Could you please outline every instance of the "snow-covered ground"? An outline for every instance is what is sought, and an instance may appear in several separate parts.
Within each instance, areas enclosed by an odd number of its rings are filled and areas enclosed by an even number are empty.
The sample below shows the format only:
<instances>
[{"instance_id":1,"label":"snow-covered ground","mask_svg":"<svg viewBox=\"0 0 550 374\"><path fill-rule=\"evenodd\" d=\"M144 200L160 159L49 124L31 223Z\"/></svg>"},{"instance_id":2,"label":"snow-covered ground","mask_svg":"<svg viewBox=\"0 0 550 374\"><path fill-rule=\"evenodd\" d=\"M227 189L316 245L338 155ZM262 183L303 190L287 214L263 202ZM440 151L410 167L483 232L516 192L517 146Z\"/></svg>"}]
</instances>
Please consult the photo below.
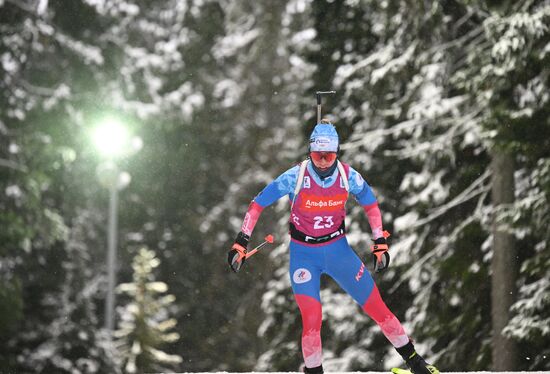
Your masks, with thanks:
<instances>
[{"instance_id":1,"label":"snow-covered ground","mask_svg":"<svg viewBox=\"0 0 550 374\"><path fill-rule=\"evenodd\" d=\"M443 372L443 374L550 374L550 371L517 371L513 372L511 371L507 372L479 371L467 371L463 372ZM244 373L220 372L214 372L202 373L199 372L195 373L179 373L182 374L302 374L297 372L248 372ZM390 371L367 371L365 372L330 372L330 374L390 374Z\"/></svg>"}]
</instances>

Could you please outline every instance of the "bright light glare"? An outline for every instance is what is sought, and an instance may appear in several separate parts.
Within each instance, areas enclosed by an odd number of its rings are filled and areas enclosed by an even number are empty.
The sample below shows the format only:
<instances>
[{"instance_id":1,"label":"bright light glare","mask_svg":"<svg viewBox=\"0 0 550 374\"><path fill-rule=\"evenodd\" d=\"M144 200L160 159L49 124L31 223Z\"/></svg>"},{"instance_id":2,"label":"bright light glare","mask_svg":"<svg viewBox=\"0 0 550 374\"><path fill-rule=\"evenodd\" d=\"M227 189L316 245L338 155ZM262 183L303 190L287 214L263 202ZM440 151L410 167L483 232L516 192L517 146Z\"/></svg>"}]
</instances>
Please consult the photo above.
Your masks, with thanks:
<instances>
[{"instance_id":1,"label":"bright light glare","mask_svg":"<svg viewBox=\"0 0 550 374\"><path fill-rule=\"evenodd\" d=\"M121 123L111 120L103 123L96 128L93 134L93 140L99 152L108 157L115 157L123 154L128 146L129 138L129 134L126 128Z\"/></svg>"}]
</instances>

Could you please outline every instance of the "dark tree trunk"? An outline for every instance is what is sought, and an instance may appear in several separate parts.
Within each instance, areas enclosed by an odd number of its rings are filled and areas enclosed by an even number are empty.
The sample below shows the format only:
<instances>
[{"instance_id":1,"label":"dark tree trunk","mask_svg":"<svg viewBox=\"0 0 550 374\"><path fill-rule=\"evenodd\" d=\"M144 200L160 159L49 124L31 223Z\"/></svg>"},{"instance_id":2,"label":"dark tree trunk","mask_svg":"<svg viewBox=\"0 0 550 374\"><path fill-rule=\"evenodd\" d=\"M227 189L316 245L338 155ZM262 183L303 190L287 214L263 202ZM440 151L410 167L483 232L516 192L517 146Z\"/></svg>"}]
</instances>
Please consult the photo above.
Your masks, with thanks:
<instances>
[{"instance_id":1,"label":"dark tree trunk","mask_svg":"<svg viewBox=\"0 0 550 374\"><path fill-rule=\"evenodd\" d=\"M498 208L504 204L512 204L514 200L514 159L512 155L499 150L494 150L492 161L492 203L495 210L492 229L493 239L493 254L491 266L492 270L492 328L493 332L492 349L492 369L498 371L507 371L516 369L517 348L515 342L503 336L502 331L508 323L510 314L510 308L514 301L516 295L517 259L514 235L499 227Z\"/></svg>"}]
</instances>

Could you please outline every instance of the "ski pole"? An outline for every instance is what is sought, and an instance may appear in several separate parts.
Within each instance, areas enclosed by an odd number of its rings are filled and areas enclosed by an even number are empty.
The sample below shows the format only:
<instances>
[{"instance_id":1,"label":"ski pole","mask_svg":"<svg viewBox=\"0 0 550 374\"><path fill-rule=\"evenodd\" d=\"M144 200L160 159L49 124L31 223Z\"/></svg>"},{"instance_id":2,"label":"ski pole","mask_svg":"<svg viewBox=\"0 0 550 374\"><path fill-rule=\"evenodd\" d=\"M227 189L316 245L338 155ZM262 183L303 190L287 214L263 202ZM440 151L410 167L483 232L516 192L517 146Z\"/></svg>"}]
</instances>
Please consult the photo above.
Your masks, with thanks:
<instances>
[{"instance_id":1,"label":"ski pole","mask_svg":"<svg viewBox=\"0 0 550 374\"><path fill-rule=\"evenodd\" d=\"M245 255L245 258L248 258L255 254L260 249L265 245L269 243L273 243L274 240L273 235L270 234L265 237L265 241L260 244L249 252L248 251Z\"/></svg>"},{"instance_id":2,"label":"ski pole","mask_svg":"<svg viewBox=\"0 0 550 374\"><path fill-rule=\"evenodd\" d=\"M316 91L317 103L317 123L320 123L321 121L321 95L334 94L337 92L335 91Z\"/></svg>"}]
</instances>

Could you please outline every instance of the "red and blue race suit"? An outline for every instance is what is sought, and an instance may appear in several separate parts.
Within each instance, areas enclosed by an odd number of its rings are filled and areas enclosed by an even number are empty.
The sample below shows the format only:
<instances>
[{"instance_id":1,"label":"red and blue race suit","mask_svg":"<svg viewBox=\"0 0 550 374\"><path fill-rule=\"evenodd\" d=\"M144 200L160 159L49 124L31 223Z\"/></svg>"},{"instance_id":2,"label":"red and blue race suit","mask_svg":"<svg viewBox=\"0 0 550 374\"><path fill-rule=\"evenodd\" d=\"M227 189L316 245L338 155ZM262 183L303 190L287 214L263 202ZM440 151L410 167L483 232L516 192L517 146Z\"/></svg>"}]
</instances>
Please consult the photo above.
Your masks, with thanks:
<instances>
[{"instance_id":1,"label":"red and blue race suit","mask_svg":"<svg viewBox=\"0 0 550 374\"><path fill-rule=\"evenodd\" d=\"M348 243L344 232L345 206L348 196L342 176L337 167L331 176L321 179L309 164L306 170L301 188L295 198L294 194L299 172L299 165L288 170L263 189L251 204L243 222L242 230L245 234L250 235L263 209L287 194L293 202L289 222L291 227L290 258L290 275L293 292L301 313L303 326L302 337L302 349L305 365L310 368L320 366L322 362L322 353L320 332L322 319L322 309L320 297L320 278L323 273L333 278L363 309L381 327L382 331L394 347L398 348L407 344L409 340L401 324L384 303L369 271ZM348 165L343 163L349 185L349 191L362 206L367 214L374 238L382 236L382 220L376 199L370 187L360 174Z\"/></svg>"}]
</instances>

